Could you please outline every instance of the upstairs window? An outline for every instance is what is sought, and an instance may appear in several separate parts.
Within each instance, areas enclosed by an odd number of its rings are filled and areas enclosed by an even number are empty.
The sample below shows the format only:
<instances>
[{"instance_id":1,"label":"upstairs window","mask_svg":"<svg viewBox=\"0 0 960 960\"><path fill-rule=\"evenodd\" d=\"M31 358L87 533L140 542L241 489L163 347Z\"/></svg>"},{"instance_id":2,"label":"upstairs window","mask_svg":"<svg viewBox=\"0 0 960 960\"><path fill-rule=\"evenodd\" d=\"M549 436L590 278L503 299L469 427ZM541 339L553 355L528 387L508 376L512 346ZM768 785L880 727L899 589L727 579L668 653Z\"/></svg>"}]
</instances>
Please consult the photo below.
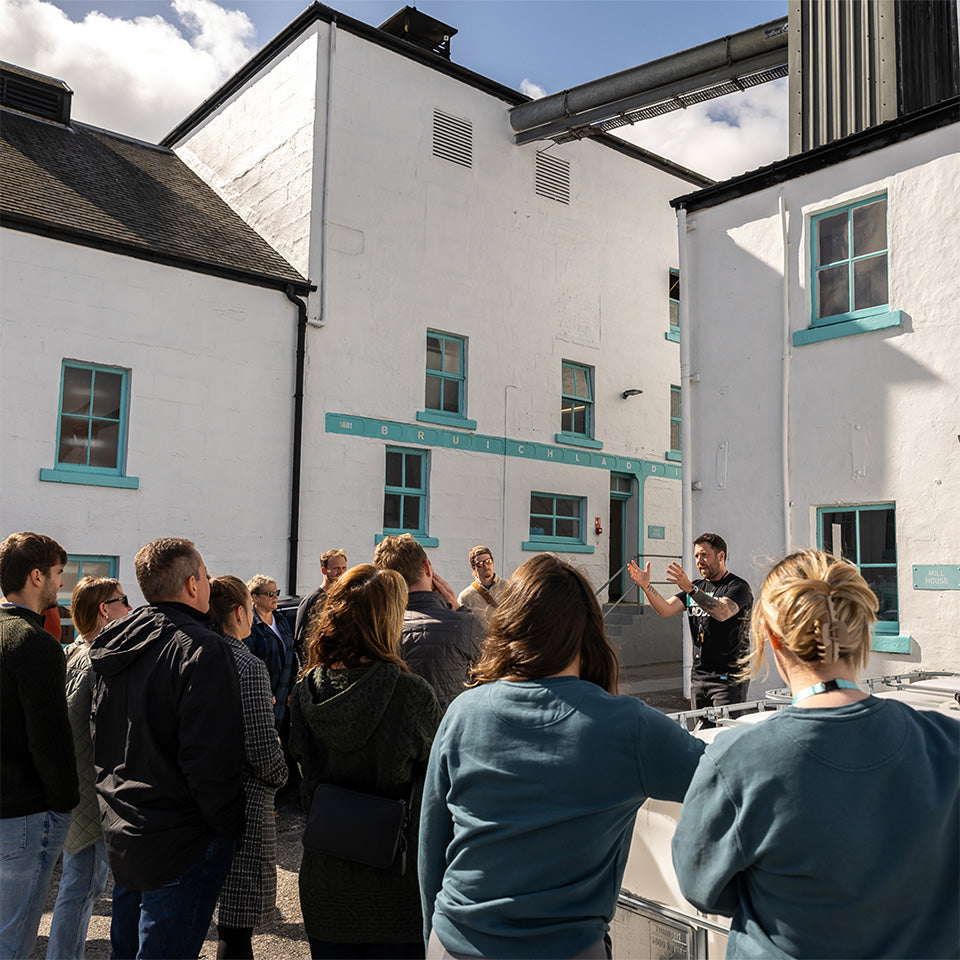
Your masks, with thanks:
<instances>
[{"instance_id":1,"label":"upstairs window","mask_svg":"<svg viewBox=\"0 0 960 960\"><path fill-rule=\"evenodd\" d=\"M881 196L813 217L813 276L814 308L813 325L828 324L864 316L888 305L887 199Z\"/></svg>"},{"instance_id":2,"label":"upstairs window","mask_svg":"<svg viewBox=\"0 0 960 960\"><path fill-rule=\"evenodd\" d=\"M681 390L679 386L671 385L670 390L670 448L665 455L667 460L679 461L682 457L681 450Z\"/></svg>"},{"instance_id":3,"label":"upstairs window","mask_svg":"<svg viewBox=\"0 0 960 960\"><path fill-rule=\"evenodd\" d=\"M561 433L575 437L584 437L589 438L593 436L593 368L564 360L562 366Z\"/></svg>"},{"instance_id":4,"label":"upstairs window","mask_svg":"<svg viewBox=\"0 0 960 960\"><path fill-rule=\"evenodd\" d=\"M129 394L129 371L119 368L64 360L62 368L57 434L56 467L52 470L41 470L41 480L137 488L138 478L124 476Z\"/></svg>"},{"instance_id":5,"label":"upstairs window","mask_svg":"<svg viewBox=\"0 0 960 960\"><path fill-rule=\"evenodd\" d=\"M466 419L466 340L459 336L428 330L426 339L425 410L417 413L417 420L476 430L477 423Z\"/></svg>"},{"instance_id":6,"label":"upstairs window","mask_svg":"<svg viewBox=\"0 0 960 960\"><path fill-rule=\"evenodd\" d=\"M668 277L668 288L669 322L668 330L665 334L665 338L674 342L679 342L680 283L679 271L675 269L670 269Z\"/></svg>"}]
</instances>

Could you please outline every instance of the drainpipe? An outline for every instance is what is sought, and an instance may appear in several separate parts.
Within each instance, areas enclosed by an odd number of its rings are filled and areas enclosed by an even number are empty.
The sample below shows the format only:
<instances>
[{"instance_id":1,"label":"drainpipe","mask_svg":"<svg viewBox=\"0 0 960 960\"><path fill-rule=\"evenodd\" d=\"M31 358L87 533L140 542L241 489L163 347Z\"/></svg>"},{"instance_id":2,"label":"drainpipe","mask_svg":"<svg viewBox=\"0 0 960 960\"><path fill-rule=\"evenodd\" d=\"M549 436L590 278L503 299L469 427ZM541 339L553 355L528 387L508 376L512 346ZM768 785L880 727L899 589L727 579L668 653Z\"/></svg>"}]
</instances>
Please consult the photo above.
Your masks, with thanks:
<instances>
[{"instance_id":1,"label":"drainpipe","mask_svg":"<svg viewBox=\"0 0 960 960\"><path fill-rule=\"evenodd\" d=\"M681 385L681 447L682 451L681 468L682 514L682 565L685 570L692 570L693 517L692 513L693 455L690 424L692 417L691 395L689 268L687 233L687 210L682 207L677 211L678 221L680 292L680 363ZM690 696L690 678L693 661L693 646L687 617L683 615L683 690L686 697Z\"/></svg>"},{"instance_id":2,"label":"drainpipe","mask_svg":"<svg viewBox=\"0 0 960 960\"><path fill-rule=\"evenodd\" d=\"M288 284L284 291L288 300L296 306L298 312L294 406L293 449L291 479L291 500L289 530L287 584L289 593L296 595L297 591L297 573L299 542L299 524L303 422L305 359L305 344L307 321L307 304L298 297L292 284Z\"/></svg>"},{"instance_id":3,"label":"drainpipe","mask_svg":"<svg viewBox=\"0 0 960 960\"><path fill-rule=\"evenodd\" d=\"M784 556L792 550L791 497L789 446L790 379L791 359L791 341L789 307L789 242L787 212L782 190L778 199L782 246L782 348L781 365L782 395L781 399L782 411L782 479Z\"/></svg>"}]
</instances>

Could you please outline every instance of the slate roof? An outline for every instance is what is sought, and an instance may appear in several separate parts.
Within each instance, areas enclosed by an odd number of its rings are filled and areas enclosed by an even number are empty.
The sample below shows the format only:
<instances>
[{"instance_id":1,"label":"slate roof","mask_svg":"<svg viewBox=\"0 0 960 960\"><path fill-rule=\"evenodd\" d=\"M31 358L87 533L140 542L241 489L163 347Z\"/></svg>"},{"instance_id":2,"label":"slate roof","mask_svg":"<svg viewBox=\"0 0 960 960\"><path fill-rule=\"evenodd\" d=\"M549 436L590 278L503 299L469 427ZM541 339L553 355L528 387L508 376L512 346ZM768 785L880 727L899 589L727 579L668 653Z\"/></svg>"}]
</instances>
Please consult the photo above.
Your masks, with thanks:
<instances>
[{"instance_id":1,"label":"slate roof","mask_svg":"<svg viewBox=\"0 0 960 960\"><path fill-rule=\"evenodd\" d=\"M312 287L300 274L170 150L73 121L68 125L41 120L14 110L2 109L0 116L0 226L19 229L113 252L262 286L283 289L291 283L300 294Z\"/></svg>"}]
</instances>

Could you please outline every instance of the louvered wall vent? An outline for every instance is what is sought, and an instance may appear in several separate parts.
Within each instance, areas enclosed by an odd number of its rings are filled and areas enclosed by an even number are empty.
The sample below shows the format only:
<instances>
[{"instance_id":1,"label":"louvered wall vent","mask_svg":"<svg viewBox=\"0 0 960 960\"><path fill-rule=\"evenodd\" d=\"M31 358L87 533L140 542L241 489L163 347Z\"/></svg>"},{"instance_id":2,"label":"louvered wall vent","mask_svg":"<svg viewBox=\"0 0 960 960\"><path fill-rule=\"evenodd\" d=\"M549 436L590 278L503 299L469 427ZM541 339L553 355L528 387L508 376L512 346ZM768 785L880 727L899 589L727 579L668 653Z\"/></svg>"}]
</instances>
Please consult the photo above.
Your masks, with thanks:
<instances>
[{"instance_id":1,"label":"louvered wall vent","mask_svg":"<svg viewBox=\"0 0 960 960\"><path fill-rule=\"evenodd\" d=\"M570 202L570 161L549 154L545 152L537 152L536 160L535 190L538 195L567 204Z\"/></svg>"},{"instance_id":2,"label":"louvered wall vent","mask_svg":"<svg viewBox=\"0 0 960 960\"><path fill-rule=\"evenodd\" d=\"M0 102L3 106L42 118L63 124L69 124L72 92L63 81L43 75L6 63L0 63Z\"/></svg>"},{"instance_id":3,"label":"louvered wall vent","mask_svg":"<svg viewBox=\"0 0 960 960\"><path fill-rule=\"evenodd\" d=\"M433 155L472 168L472 150L473 146L472 127L470 122L449 115L435 108L433 123Z\"/></svg>"}]
</instances>

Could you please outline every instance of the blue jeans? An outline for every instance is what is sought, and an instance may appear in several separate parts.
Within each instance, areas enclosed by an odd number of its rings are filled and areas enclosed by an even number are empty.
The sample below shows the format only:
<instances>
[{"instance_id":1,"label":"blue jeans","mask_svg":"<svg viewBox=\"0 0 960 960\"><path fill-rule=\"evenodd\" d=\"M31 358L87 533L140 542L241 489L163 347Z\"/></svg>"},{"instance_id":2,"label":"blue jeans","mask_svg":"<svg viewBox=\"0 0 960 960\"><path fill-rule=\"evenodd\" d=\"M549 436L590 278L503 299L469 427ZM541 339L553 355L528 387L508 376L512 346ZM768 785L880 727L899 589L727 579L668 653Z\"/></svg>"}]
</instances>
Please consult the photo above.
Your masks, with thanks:
<instances>
[{"instance_id":1,"label":"blue jeans","mask_svg":"<svg viewBox=\"0 0 960 960\"><path fill-rule=\"evenodd\" d=\"M108 872L108 861L104 842L101 838L75 855L64 851L62 874L53 914L46 956L48 960L82 960L87 933L95 901L105 889Z\"/></svg>"},{"instance_id":2,"label":"blue jeans","mask_svg":"<svg viewBox=\"0 0 960 960\"><path fill-rule=\"evenodd\" d=\"M71 813L46 811L25 816L0 819L0 956L7 960L18 960L29 957L33 949L52 873L69 828Z\"/></svg>"},{"instance_id":3,"label":"blue jeans","mask_svg":"<svg viewBox=\"0 0 960 960\"><path fill-rule=\"evenodd\" d=\"M112 957L127 960L169 960L173 958L197 958L202 947L221 888L232 864L235 850L234 840L216 837L208 846L201 857L168 883L157 889L146 891L132 890L115 881L113 892L113 906L111 928Z\"/></svg>"}]
</instances>

